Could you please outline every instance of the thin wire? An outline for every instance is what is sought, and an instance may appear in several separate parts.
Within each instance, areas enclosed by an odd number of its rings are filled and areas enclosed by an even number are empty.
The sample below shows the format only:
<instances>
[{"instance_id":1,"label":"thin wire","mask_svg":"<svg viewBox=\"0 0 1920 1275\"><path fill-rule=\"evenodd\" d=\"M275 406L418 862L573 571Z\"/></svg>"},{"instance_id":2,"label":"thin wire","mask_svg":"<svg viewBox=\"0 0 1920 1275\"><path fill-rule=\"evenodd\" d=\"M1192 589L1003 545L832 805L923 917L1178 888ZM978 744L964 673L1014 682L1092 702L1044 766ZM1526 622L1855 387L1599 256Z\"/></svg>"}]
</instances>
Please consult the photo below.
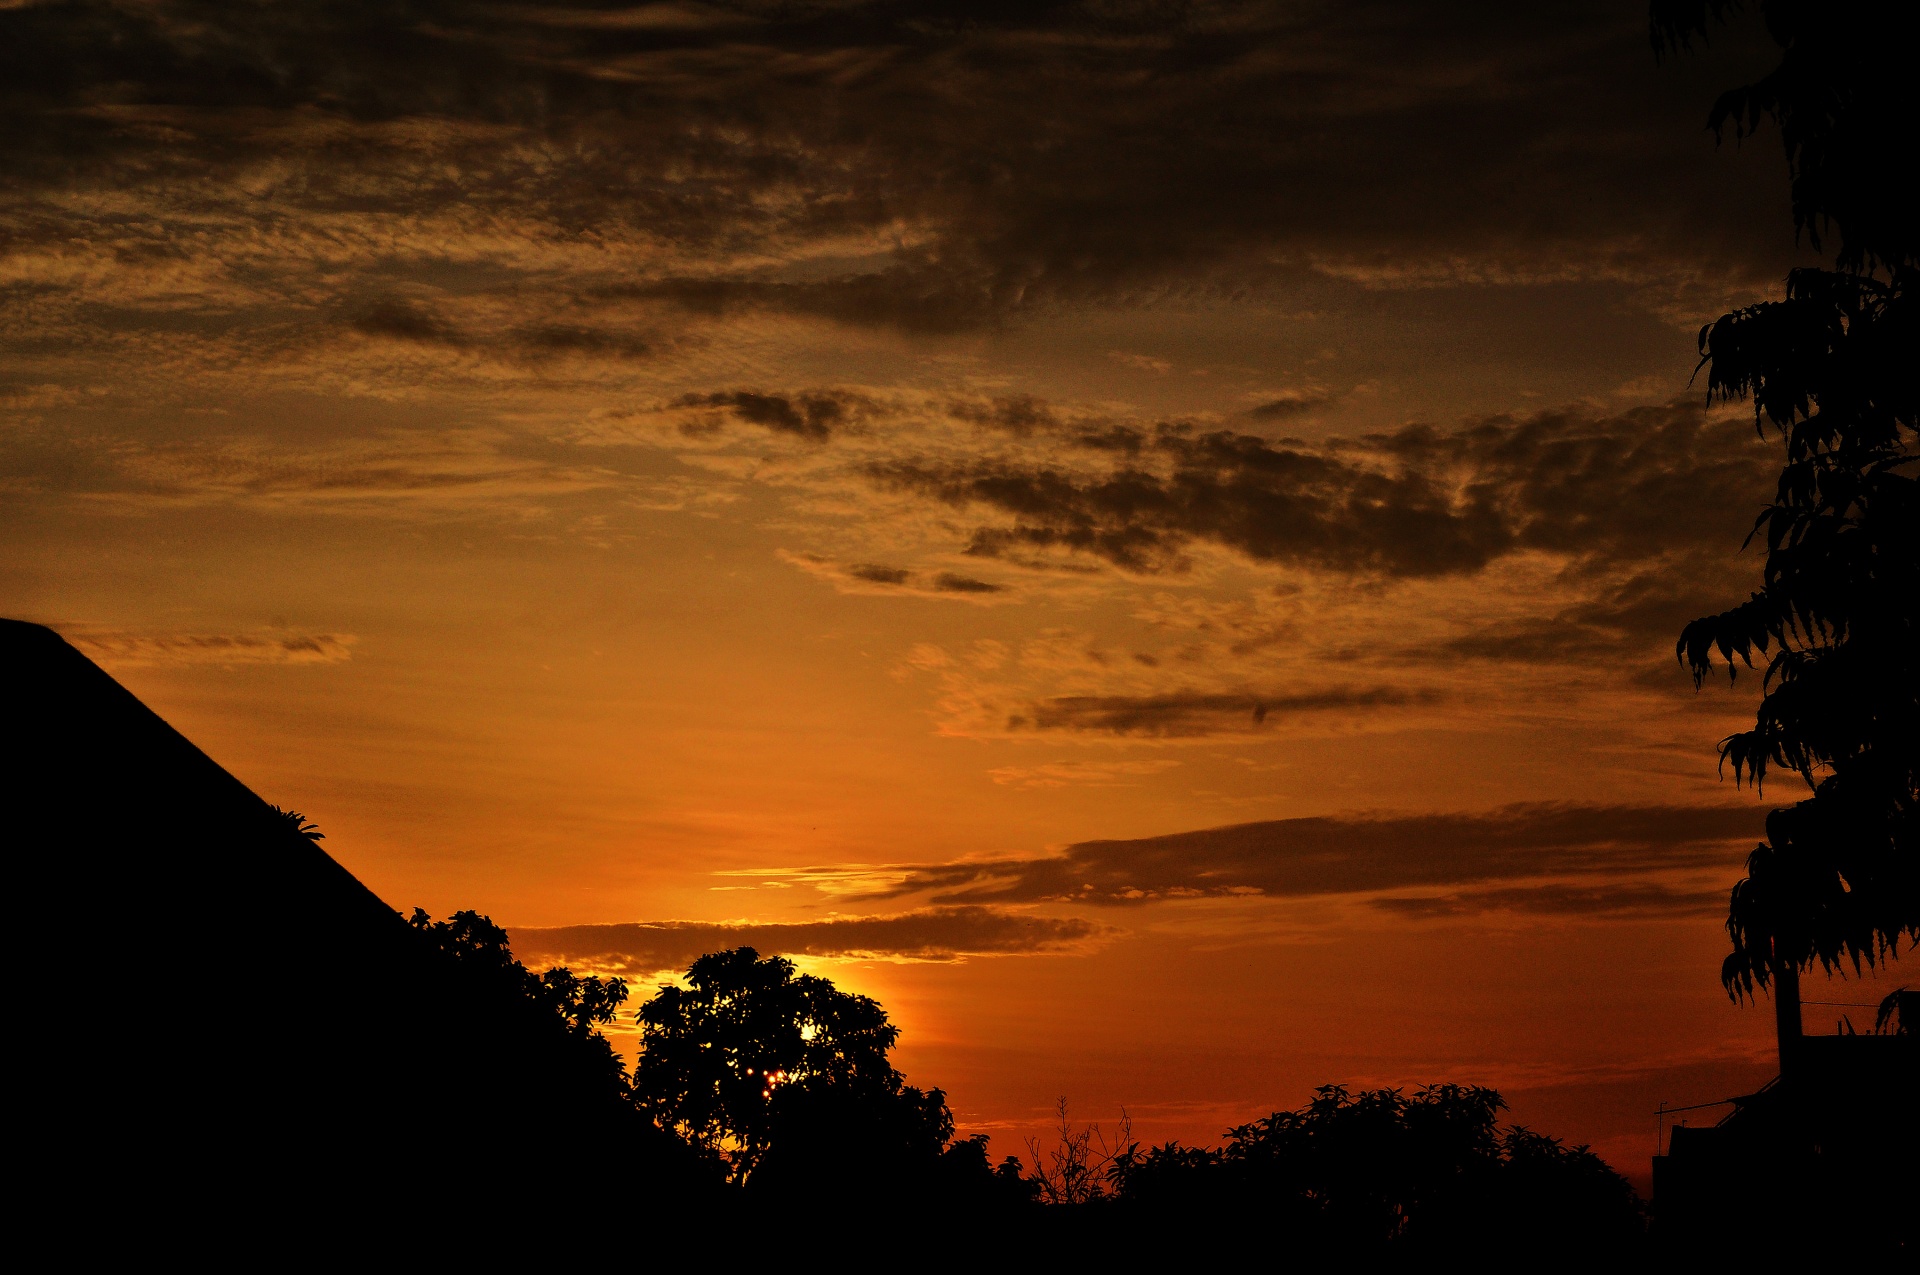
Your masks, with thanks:
<instances>
[{"instance_id":1,"label":"thin wire","mask_svg":"<svg viewBox=\"0 0 1920 1275\"><path fill-rule=\"evenodd\" d=\"M1731 1104L1738 1101L1730 1098L1686 1106L1676 1107L1664 1107L1655 1113L1657 1116L1721 1105Z\"/></svg>"},{"instance_id":2,"label":"thin wire","mask_svg":"<svg viewBox=\"0 0 1920 1275\"><path fill-rule=\"evenodd\" d=\"M1803 1000L1801 1004L1835 1007L1879 1008L1880 1002L1863 1003L1859 1002L1832 1002L1816 1000Z\"/></svg>"},{"instance_id":3,"label":"thin wire","mask_svg":"<svg viewBox=\"0 0 1920 1275\"><path fill-rule=\"evenodd\" d=\"M1735 1104L1738 1100L1732 1098L1679 1107L1668 1107L1663 1101L1655 1113L1657 1118L1656 1131L1656 1156L1662 1155L1666 1142L1665 1118L1672 1114L1721 1105Z\"/></svg>"}]
</instances>

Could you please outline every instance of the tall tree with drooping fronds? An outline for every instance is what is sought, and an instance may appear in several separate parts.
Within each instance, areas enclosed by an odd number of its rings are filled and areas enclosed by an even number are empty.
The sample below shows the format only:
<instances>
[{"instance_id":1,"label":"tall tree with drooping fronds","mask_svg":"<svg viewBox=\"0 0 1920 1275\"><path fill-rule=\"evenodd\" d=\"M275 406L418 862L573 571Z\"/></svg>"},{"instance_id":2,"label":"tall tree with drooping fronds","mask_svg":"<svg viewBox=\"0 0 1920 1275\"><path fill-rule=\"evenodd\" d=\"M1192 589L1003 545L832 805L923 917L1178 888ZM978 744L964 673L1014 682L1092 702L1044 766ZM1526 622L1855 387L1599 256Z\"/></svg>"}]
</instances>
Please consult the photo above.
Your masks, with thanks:
<instances>
[{"instance_id":1,"label":"tall tree with drooping fronds","mask_svg":"<svg viewBox=\"0 0 1920 1275\"><path fill-rule=\"evenodd\" d=\"M1764 656L1764 695L1753 727L1721 742L1722 763L1757 788L1775 768L1795 772L1811 790L1807 799L1775 811L1731 898L1723 982L1737 998L1818 962L1827 969L1875 964L1920 940L1920 520L1915 417L1920 413L1920 350L1913 301L1920 216L1910 172L1920 101L1894 10L1853 0L1654 0L1650 19L1656 51L1681 51L1742 11L1757 13L1782 56L1762 79L1721 95L1708 124L1745 138L1769 122L1778 127L1788 163L1796 229L1813 248L1832 251L1833 268L1793 270L1783 298L1731 312L1702 329L1699 345L1710 398L1752 400L1758 430L1781 437L1786 457L1775 496L1752 528L1767 550L1762 585L1745 603L1686 625L1677 650L1701 684L1720 661L1729 673Z\"/></svg>"}]
</instances>

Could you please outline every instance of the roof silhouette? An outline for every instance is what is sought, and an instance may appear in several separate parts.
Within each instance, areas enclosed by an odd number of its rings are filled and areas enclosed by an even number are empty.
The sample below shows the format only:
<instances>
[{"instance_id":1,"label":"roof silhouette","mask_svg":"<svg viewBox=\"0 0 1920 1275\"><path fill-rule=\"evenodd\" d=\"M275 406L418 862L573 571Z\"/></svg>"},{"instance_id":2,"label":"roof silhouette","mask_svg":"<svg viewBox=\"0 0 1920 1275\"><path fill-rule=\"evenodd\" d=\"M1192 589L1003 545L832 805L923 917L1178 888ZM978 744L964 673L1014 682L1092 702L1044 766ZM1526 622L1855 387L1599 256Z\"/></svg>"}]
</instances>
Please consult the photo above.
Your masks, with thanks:
<instances>
[{"instance_id":1,"label":"roof silhouette","mask_svg":"<svg viewBox=\"0 0 1920 1275\"><path fill-rule=\"evenodd\" d=\"M584 1075L549 1014L461 971L311 839L47 627L0 620L0 696L5 732L5 840L15 881L16 967L28 1016L15 1026L29 1059L26 1139L45 1165L48 1199L110 1198L174 1229L224 1232L274 1220L427 1228L511 1225L513 1202L554 1171L659 1190L670 1163L649 1163L639 1117L602 1076Z\"/></svg>"}]
</instances>

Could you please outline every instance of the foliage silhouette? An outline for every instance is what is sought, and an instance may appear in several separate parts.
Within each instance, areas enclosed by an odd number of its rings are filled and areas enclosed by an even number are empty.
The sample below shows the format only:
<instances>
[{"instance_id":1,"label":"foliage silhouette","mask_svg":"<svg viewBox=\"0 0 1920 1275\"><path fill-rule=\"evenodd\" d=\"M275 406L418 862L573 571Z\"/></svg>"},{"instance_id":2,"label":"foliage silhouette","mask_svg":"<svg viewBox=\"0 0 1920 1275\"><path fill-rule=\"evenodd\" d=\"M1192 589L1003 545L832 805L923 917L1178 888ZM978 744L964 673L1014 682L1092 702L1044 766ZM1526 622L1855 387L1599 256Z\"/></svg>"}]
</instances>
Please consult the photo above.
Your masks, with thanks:
<instances>
[{"instance_id":1,"label":"foliage silhouette","mask_svg":"<svg viewBox=\"0 0 1920 1275\"><path fill-rule=\"evenodd\" d=\"M1788 163L1796 228L1815 249L1833 244L1835 268L1793 270L1783 298L1731 312L1702 329L1699 345L1710 400L1752 399L1757 429L1782 436L1786 458L1774 498L1751 531L1767 547L1762 586L1746 603L1686 625L1676 649L1700 685L1721 661L1729 673L1770 652L1754 727L1721 742L1722 765L1758 788L1773 767L1796 772L1813 791L1807 800L1773 811L1730 901L1724 983L1737 999L1818 961L1828 971L1898 956L1900 937L1920 943L1920 552L1920 475L1914 472L1920 387L1914 307L1916 208L1907 155L1919 109L1905 41L1895 38L1880 7L1847 1L1813 6L1793 0L1654 0L1650 18L1657 51L1679 51L1742 8L1756 10L1783 56L1761 81L1726 92L1711 111L1710 126L1745 137L1769 119L1779 127Z\"/></svg>"},{"instance_id":2,"label":"foliage silhouette","mask_svg":"<svg viewBox=\"0 0 1920 1275\"><path fill-rule=\"evenodd\" d=\"M1877 1008L1873 1030L1875 1034L1910 1036L1920 1034L1920 993L1903 986L1884 997Z\"/></svg>"},{"instance_id":3,"label":"foliage silhouette","mask_svg":"<svg viewBox=\"0 0 1920 1275\"><path fill-rule=\"evenodd\" d=\"M1506 1104L1494 1089L1435 1084L1408 1096L1393 1088L1352 1093L1342 1086L1322 1087L1308 1105L1235 1128L1218 1151L1170 1144L1146 1150L1125 1146L1110 1165L1116 1205L1143 1224L1258 1223L1296 1248L1343 1252L1484 1253L1496 1243L1522 1253L1533 1243L1561 1250L1569 1236L1578 1236L1586 1257L1630 1254L1642 1240L1642 1208L1628 1183L1585 1147L1572 1147L1517 1126L1499 1127L1496 1117Z\"/></svg>"},{"instance_id":4,"label":"foliage silhouette","mask_svg":"<svg viewBox=\"0 0 1920 1275\"><path fill-rule=\"evenodd\" d=\"M576 975L565 967L556 967L537 975L512 956L508 933L485 916L470 910L456 912L448 921L434 921L424 909L416 908L407 923L439 953L469 975L492 983L503 992L552 1015L572 1039L581 1042L581 1056L610 1069L623 1093L625 1088L624 1069L610 1043L594 1029L611 1022L629 994L625 980Z\"/></svg>"},{"instance_id":5,"label":"foliage silhouette","mask_svg":"<svg viewBox=\"0 0 1920 1275\"><path fill-rule=\"evenodd\" d=\"M957 1140L942 1091L908 1086L888 1059L899 1033L879 1004L797 971L792 962L743 948L705 955L639 1010L643 1046L632 1079L633 1102L653 1123L725 1170L731 1190L720 1206L752 1245L777 1243L857 1199L871 1231L902 1235L934 1214L965 1219L972 1233L1063 1252L1118 1227L1137 1243L1186 1252L1196 1234L1257 1231L1296 1253L1482 1254L1491 1240L1556 1249L1577 1234L1587 1257L1628 1257L1644 1237L1642 1207L1627 1183L1591 1152L1496 1120L1506 1103L1491 1089L1439 1084L1413 1093L1323 1088L1309 1105L1233 1129L1220 1149L1138 1144L1124 1112L1112 1143L1098 1126L1077 1127L1059 1099L1057 1147L1030 1142L1027 1172L1013 1156L990 1168L985 1136Z\"/></svg>"},{"instance_id":6,"label":"foliage silhouette","mask_svg":"<svg viewBox=\"0 0 1920 1275\"><path fill-rule=\"evenodd\" d=\"M983 1196L1018 1197L1024 1190L1015 1179L989 1169L984 1136L957 1141L943 1092L909 1086L887 1058L900 1032L875 1000L840 991L828 979L797 973L792 962L744 947L703 956L686 971L686 987L665 986L637 1012L643 1038L631 1085L635 1104L655 1122L725 1164L729 1178L765 1201L798 1202L861 1182L865 1195L938 1191L955 1203Z\"/></svg>"},{"instance_id":7,"label":"foliage silhouette","mask_svg":"<svg viewBox=\"0 0 1920 1275\"><path fill-rule=\"evenodd\" d=\"M451 997L418 1006L421 1017L446 1018L484 1014L500 1021L509 1031L492 1035L492 1064L533 1081L549 1101L543 1119L549 1138L563 1131L575 1147L566 1159L571 1169L611 1189L635 1190L695 1211L720 1203L721 1176L679 1140L664 1134L635 1110L631 1087L621 1057L599 1029L611 1023L629 995L626 980L582 975L560 966L536 974L512 955L509 934L484 914L464 909L441 921L416 907L405 927ZM478 1137L498 1134L475 1116L488 1110L485 1090L463 1076L448 1076L441 1083L468 1104L467 1123ZM540 1141L493 1143L491 1149L502 1163L546 1150ZM507 1223L491 1218L484 1225L519 1231L529 1225L523 1217Z\"/></svg>"},{"instance_id":8,"label":"foliage silhouette","mask_svg":"<svg viewBox=\"0 0 1920 1275\"><path fill-rule=\"evenodd\" d=\"M1133 1141L1131 1118L1122 1110L1115 1145L1109 1146L1097 1123L1076 1131L1069 1117L1068 1099L1063 1095L1056 1100L1057 1146L1044 1152L1037 1137L1026 1140L1033 1174L1033 1197L1041 1202L1054 1205L1083 1204L1104 1197L1107 1184L1117 1184L1121 1156L1137 1153L1137 1144Z\"/></svg>"},{"instance_id":9,"label":"foliage silhouette","mask_svg":"<svg viewBox=\"0 0 1920 1275\"><path fill-rule=\"evenodd\" d=\"M300 812L281 808L276 805L270 808L301 835L311 841L317 842L326 839L316 824L310 821Z\"/></svg>"}]
</instances>

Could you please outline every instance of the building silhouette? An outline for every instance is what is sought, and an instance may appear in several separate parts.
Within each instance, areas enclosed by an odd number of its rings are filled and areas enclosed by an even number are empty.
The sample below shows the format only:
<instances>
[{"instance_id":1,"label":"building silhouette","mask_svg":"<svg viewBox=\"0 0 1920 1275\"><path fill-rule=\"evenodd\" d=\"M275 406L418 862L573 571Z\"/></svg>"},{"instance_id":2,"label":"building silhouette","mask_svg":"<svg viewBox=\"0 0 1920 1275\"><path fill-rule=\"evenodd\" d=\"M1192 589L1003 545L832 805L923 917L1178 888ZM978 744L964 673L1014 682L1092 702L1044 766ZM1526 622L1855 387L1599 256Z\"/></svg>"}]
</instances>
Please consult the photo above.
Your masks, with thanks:
<instances>
[{"instance_id":1,"label":"building silhouette","mask_svg":"<svg viewBox=\"0 0 1920 1275\"><path fill-rule=\"evenodd\" d=\"M23 1215L55 1227L79 1250L124 1244L239 1244L267 1230L311 1247L372 1231L440 1245L523 1235L554 1222L537 1204L543 1183L572 1180L661 1199L686 1185L619 1092L583 1076L549 1014L461 971L286 817L235 779L49 628L0 620L5 732L5 838L15 879L17 1050L26 1057L14 1139L30 1173Z\"/></svg>"},{"instance_id":2,"label":"building silhouette","mask_svg":"<svg viewBox=\"0 0 1920 1275\"><path fill-rule=\"evenodd\" d=\"M1920 994L1900 992L1893 1033L1808 1035L1802 1029L1797 979L1775 985L1780 1073L1759 1091L1730 1100L1730 1111L1712 1125L1674 1127L1663 1153L1653 1159L1653 1240L1669 1255L1699 1258L1767 1257L1818 1252L1847 1259L1912 1255L1920 1236L1920 1034Z\"/></svg>"}]
</instances>

